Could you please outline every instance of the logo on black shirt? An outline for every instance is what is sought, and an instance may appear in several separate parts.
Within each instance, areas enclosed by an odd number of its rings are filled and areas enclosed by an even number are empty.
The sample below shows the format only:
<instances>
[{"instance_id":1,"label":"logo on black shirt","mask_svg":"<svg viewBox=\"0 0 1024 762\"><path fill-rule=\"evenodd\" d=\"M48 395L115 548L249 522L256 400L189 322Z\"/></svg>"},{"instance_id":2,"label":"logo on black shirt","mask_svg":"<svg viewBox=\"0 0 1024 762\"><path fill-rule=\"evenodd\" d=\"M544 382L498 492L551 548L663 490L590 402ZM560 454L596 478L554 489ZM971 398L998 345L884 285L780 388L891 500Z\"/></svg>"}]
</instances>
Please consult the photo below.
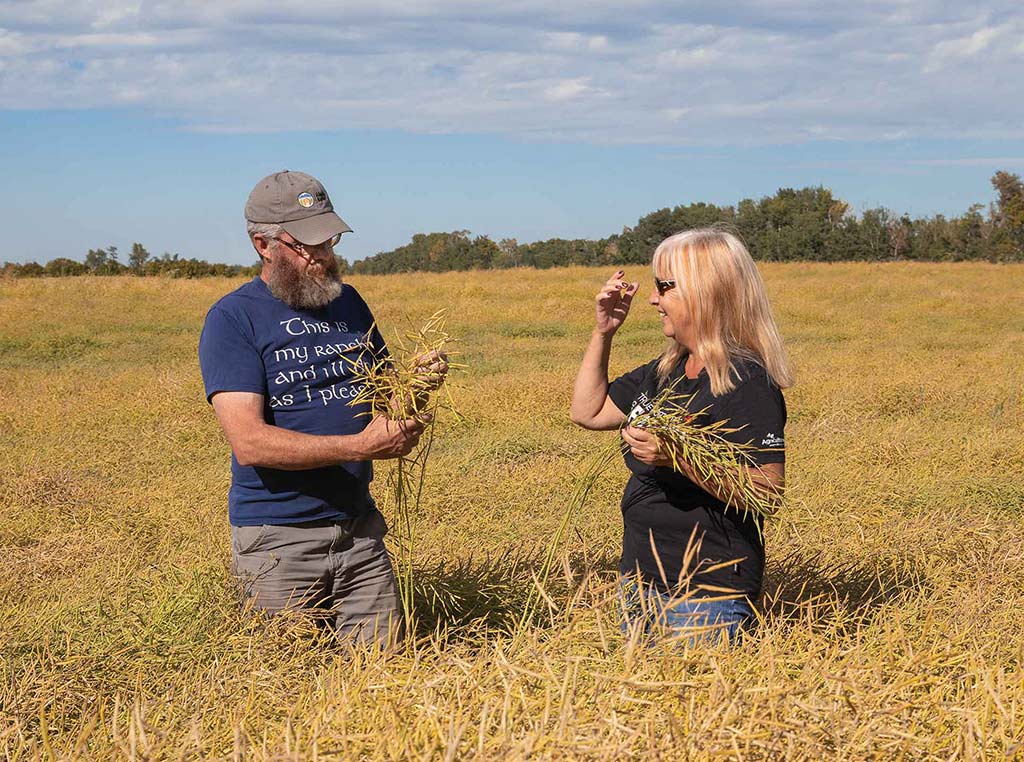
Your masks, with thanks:
<instances>
[{"instance_id":1,"label":"logo on black shirt","mask_svg":"<svg viewBox=\"0 0 1024 762\"><path fill-rule=\"evenodd\" d=\"M630 423L638 417L651 411L653 404L646 393L640 392L633 401L631 409L627 417L627 423Z\"/></svg>"}]
</instances>

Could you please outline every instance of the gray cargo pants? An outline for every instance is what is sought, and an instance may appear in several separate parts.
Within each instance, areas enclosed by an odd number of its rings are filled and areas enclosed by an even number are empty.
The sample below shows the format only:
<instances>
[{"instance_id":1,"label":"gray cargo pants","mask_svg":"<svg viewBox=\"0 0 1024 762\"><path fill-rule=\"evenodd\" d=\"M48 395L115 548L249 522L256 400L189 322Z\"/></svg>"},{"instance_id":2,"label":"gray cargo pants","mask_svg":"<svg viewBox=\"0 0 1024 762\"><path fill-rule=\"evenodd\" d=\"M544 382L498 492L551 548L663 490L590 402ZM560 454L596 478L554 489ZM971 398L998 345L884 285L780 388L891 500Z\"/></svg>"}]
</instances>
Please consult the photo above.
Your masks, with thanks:
<instances>
[{"instance_id":1,"label":"gray cargo pants","mask_svg":"<svg viewBox=\"0 0 1024 762\"><path fill-rule=\"evenodd\" d=\"M401 636L402 625L401 610L394 571L383 541L388 527L381 513L375 508L360 518L340 521L322 520L296 524L232 527L233 572L241 585L243 595L253 601L254 607L272 615L288 610L308 611L333 630L339 639L367 643L374 642L386 648L392 647Z\"/></svg>"}]
</instances>

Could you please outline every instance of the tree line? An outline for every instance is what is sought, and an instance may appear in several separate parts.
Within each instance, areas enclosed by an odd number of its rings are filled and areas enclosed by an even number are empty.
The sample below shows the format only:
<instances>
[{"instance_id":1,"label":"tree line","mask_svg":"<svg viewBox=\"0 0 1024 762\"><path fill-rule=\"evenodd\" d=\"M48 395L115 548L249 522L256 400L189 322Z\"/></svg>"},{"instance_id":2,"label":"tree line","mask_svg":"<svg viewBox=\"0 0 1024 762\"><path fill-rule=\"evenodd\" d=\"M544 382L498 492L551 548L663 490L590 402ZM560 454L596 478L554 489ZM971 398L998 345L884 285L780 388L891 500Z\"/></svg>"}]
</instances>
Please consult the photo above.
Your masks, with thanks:
<instances>
[{"instance_id":1,"label":"tree line","mask_svg":"<svg viewBox=\"0 0 1024 762\"><path fill-rule=\"evenodd\" d=\"M122 263L119 258L118 247L112 245L105 248L88 249L83 261L62 257L49 261L44 265L34 262L19 264L5 262L0 269L0 277L54 277L88 275L121 275L156 276L192 278L214 276L257 275L261 269L258 263L248 266L213 263L193 258L183 258L178 254L165 253L159 257L153 256L141 243L135 242L132 246L126 262Z\"/></svg>"},{"instance_id":2,"label":"tree line","mask_svg":"<svg viewBox=\"0 0 1024 762\"><path fill-rule=\"evenodd\" d=\"M891 260L1024 262L1024 185L1020 176L999 170L990 180L998 198L987 207L975 203L963 215L914 218L880 207L857 213L824 186L782 190L758 200L744 199L734 206L719 206L701 202L653 211L619 233L602 239L557 239L521 244L509 237L496 241L485 235L472 236L468 230L415 234L409 244L350 264L339 256L338 261L343 272L364 274L525 267L546 268L565 265L610 265L647 263L656 245L667 236L689 228L723 224L741 235L755 259L774 261L878 261ZM257 275L259 263L248 266L219 264L167 254L153 258L141 243L134 243L125 263L120 262L116 246L88 250L83 262L61 257L45 264L4 262L0 276L25 277L134 274L186 277Z\"/></svg>"},{"instance_id":3,"label":"tree line","mask_svg":"<svg viewBox=\"0 0 1024 762\"><path fill-rule=\"evenodd\" d=\"M416 234L407 245L355 262L350 269L356 273L463 270L472 268L549 267L564 265L592 265L647 264L657 244L677 231L717 224L726 225L742 237L755 259L774 261L822 261L891 260L1024 262L1024 184L1019 176L1000 171L991 178L998 197L987 209L981 204L972 205L963 215L948 218L942 215L914 219L881 207L856 214L827 188L782 189L758 200L744 199L734 206L719 206L701 202L653 211L619 233L603 239L554 239L520 245L515 239L494 240L462 230L445 233Z\"/></svg>"}]
</instances>

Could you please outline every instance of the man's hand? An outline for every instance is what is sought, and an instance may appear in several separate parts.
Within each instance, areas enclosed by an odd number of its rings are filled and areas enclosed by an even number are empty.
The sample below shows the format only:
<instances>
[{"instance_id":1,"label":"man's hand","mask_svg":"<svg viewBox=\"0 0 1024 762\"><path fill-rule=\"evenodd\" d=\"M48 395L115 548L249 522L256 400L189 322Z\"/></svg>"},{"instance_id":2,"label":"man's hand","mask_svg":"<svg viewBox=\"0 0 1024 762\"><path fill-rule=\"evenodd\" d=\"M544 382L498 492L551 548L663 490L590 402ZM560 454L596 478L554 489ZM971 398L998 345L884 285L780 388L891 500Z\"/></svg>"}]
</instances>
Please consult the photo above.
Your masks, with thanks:
<instances>
[{"instance_id":1,"label":"man's hand","mask_svg":"<svg viewBox=\"0 0 1024 762\"><path fill-rule=\"evenodd\" d=\"M630 451L636 459L645 464L652 466L672 467L672 461L665 449L663 442L656 435L631 425L628 425L621 430L622 439L630 446Z\"/></svg>"},{"instance_id":2,"label":"man's hand","mask_svg":"<svg viewBox=\"0 0 1024 762\"><path fill-rule=\"evenodd\" d=\"M383 416L375 416L360 435L360 449L366 460L390 459L405 456L416 447L427 422L417 419L409 419L393 421Z\"/></svg>"},{"instance_id":3,"label":"man's hand","mask_svg":"<svg viewBox=\"0 0 1024 762\"><path fill-rule=\"evenodd\" d=\"M431 393L443 384L449 369L447 357L444 353L435 350L415 358L414 377L412 381L413 391L409 398L403 401L393 400L394 407L404 403L405 414L422 410L426 407ZM417 414L416 418L423 419L423 414Z\"/></svg>"},{"instance_id":4,"label":"man's hand","mask_svg":"<svg viewBox=\"0 0 1024 762\"><path fill-rule=\"evenodd\" d=\"M428 392L439 388L444 381L449 368L447 354L435 350L420 356L415 359L416 384Z\"/></svg>"},{"instance_id":5,"label":"man's hand","mask_svg":"<svg viewBox=\"0 0 1024 762\"><path fill-rule=\"evenodd\" d=\"M315 435L293 431L268 424L263 419L264 395L246 392L220 392L213 396L212 403L239 465L287 470L303 470L337 465L341 463L401 457L416 447L429 418L426 414L414 419L393 421L381 416L372 418L363 432L341 435Z\"/></svg>"}]
</instances>

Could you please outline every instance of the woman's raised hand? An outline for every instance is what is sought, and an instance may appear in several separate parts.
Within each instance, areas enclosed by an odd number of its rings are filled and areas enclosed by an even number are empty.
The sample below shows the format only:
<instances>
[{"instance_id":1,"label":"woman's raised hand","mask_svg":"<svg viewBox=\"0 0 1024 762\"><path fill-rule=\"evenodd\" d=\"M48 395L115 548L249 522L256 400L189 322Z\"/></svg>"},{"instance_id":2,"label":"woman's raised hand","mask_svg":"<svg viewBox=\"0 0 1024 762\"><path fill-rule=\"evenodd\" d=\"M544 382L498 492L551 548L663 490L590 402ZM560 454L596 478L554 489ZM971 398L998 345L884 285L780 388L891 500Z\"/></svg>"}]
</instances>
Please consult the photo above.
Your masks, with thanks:
<instances>
[{"instance_id":1,"label":"woman's raised hand","mask_svg":"<svg viewBox=\"0 0 1024 762\"><path fill-rule=\"evenodd\" d=\"M639 283L630 283L624 280L624 271L619 270L607 281L596 297L596 330L600 333L609 335L615 332L623 322L627 315L634 296L639 287Z\"/></svg>"}]
</instances>

